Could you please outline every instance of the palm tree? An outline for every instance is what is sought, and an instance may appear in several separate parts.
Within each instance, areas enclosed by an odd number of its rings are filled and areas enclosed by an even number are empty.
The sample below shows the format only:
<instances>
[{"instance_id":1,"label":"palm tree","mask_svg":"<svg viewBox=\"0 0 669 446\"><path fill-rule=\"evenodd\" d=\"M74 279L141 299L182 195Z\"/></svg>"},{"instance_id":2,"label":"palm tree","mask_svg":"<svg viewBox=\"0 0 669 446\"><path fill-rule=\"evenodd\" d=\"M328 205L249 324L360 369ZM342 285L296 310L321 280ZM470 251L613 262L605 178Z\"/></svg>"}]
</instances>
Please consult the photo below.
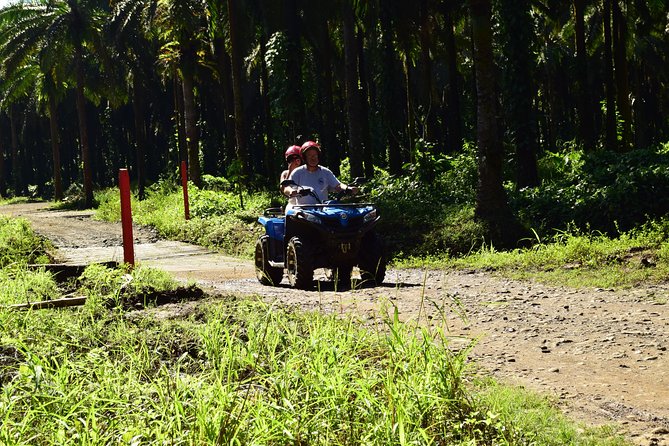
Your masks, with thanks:
<instances>
[{"instance_id":1,"label":"palm tree","mask_svg":"<svg viewBox=\"0 0 669 446\"><path fill-rule=\"evenodd\" d=\"M512 228L506 224L511 220L511 214L503 184L502 172L503 154L503 146L499 136L495 81L495 67L493 58L491 12L491 0L469 0L471 12L472 26L472 35L474 46L474 59L477 94L477 122L478 182L475 211L478 218L486 222L495 234L504 238L503 232Z\"/></svg>"},{"instance_id":2,"label":"palm tree","mask_svg":"<svg viewBox=\"0 0 669 446\"><path fill-rule=\"evenodd\" d=\"M8 71L16 70L31 55L38 57L40 65L45 72L56 70L67 75L74 84L79 128L79 141L83 166L83 178L86 208L92 206L93 196L92 170L86 118L86 102L85 97L86 79L85 70L92 57L93 47L99 48L99 35L103 18L102 0L38 0L30 3L20 3L4 9L0 14L0 42L4 62Z\"/></svg>"},{"instance_id":3,"label":"palm tree","mask_svg":"<svg viewBox=\"0 0 669 446\"><path fill-rule=\"evenodd\" d=\"M200 55L208 51L206 2L202 0L158 0L156 13L157 25L163 41L160 57L167 67L164 73L172 74L175 66L180 77L184 110L185 132L188 150L188 164L190 179L198 186L202 186L202 180L199 156L199 130L197 125L196 78L197 69L200 63Z\"/></svg>"},{"instance_id":4,"label":"palm tree","mask_svg":"<svg viewBox=\"0 0 669 446\"><path fill-rule=\"evenodd\" d=\"M130 90L132 101L134 119L138 194L141 199L145 197L147 137L146 106L145 93L148 89L149 80L153 74L152 68L158 56L156 42L151 37L151 30L157 5L157 0L118 0L114 6L114 12L108 27L110 38L114 43L116 60L121 61L126 70L126 84Z\"/></svg>"},{"instance_id":5,"label":"palm tree","mask_svg":"<svg viewBox=\"0 0 669 446\"><path fill-rule=\"evenodd\" d=\"M237 157L240 164L240 171L242 178L248 177L249 169L247 146L247 137L244 116L242 92L242 56L239 37L239 22L236 2L232 0L228 0L228 19L230 39L230 44L232 56L232 68L233 96L235 115L235 130L237 146Z\"/></svg>"},{"instance_id":6,"label":"palm tree","mask_svg":"<svg viewBox=\"0 0 669 446\"><path fill-rule=\"evenodd\" d=\"M365 150L362 124L363 121L360 92L358 87L360 80L358 69L358 49L355 37L355 17L353 6L350 1L344 0L342 3L343 11L342 15L343 19L343 37L345 60L346 108L347 112L349 143L349 154L351 169L351 175L355 177L363 175L363 171L362 154Z\"/></svg>"}]
</instances>

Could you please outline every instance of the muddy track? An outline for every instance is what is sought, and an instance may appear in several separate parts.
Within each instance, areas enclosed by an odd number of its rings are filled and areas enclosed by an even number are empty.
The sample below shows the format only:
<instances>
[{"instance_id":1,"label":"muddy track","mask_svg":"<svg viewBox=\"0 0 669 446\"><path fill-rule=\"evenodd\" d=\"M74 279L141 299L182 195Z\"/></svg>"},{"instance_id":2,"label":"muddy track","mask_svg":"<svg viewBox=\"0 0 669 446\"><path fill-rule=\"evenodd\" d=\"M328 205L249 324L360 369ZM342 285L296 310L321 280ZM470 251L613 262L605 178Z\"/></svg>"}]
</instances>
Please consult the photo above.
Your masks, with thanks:
<instances>
[{"instance_id":1,"label":"muddy track","mask_svg":"<svg viewBox=\"0 0 669 446\"><path fill-rule=\"evenodd\" d=\"M669 284L641 287L629 290L575 289L508 280L483 272L400 270L389 270L383 287L334 290L331 283L319 280L317 290L309 292L291 290L284 281L279 287L264 287L256 281L251 261L223 256L195 246L158 239L151 230L134 227L136 261L169 271L180 279L197 281L202 287L216 292L262 296L274 304L327 312L353 312L370 323L377 321L380 313L397 306L401 319L445 328L451 337L453 346L463 346L475 339L477 343L471 354L482 374L490 374L502 381L535 390L550 396L570 416L591 425L613 424L636 445L669 445ZM123 259L120 225L94 221L90 211L48 211L43 203L0 206L0 214L19 215L31 221L35 230L52 241L58 249L58 255L64 262L76 264Z\"/></svg>"}]
</instances>

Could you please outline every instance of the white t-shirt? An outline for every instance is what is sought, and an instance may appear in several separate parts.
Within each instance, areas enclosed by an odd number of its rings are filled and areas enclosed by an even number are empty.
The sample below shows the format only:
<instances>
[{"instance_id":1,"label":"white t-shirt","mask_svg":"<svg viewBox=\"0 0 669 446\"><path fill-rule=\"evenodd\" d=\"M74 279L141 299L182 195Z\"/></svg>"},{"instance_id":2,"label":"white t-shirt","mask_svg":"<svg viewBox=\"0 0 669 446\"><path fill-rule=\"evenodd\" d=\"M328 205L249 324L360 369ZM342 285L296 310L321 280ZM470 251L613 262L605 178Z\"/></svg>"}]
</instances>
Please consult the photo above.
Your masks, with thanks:
<instances>
[{"instance_id":1,"label":"white t-shirt","mask_svg":"<svg viewBox=\"0 0 669 446\"><path fill-rule=\"evenodd\" d=\"M305 186L312 187L322 202L328 200L328 192L335 190L340 183L332 172L327 168L319 165L317 170L313 172L309 171L305 164L294 169L289 178L300 186ZM317 200L312 196L297 196L297 204L303 205L306 204L318 204Z\"/></svg>"}]
</instances>

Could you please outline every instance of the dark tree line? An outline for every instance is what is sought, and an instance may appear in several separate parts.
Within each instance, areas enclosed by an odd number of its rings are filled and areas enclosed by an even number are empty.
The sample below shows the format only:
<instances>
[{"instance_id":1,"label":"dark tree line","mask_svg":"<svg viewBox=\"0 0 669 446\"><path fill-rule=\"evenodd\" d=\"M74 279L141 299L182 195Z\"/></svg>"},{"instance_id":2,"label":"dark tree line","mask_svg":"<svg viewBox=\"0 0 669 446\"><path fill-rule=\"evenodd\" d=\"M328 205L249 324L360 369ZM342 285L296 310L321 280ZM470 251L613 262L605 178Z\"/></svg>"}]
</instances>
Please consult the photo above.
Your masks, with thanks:
<instances>
[{"instance_id":1,"label":"dark tree line","mask_svg":"<svg viewBox=\"0 0 669 446\"><path fill-rule=\"evenodd\" d=\"M544 151L569 146L593 150L625 151L669 141L669 23L669 4L662 1L622 0L369 0L35 0L4 8L0 13L0 194L23 194L34 184L41 194L61 199L66 188L79 183L90 206L94 188L113 185L118 167L130 167L142 196L145 185L177 170L180 160L188 160L190 180L201 186L203 174L225 176L238 183L257 186L273 184L282 166L281 156L286 146L309 139L319 140L325 149L326 164L338 173L340 162L348 157L352 176L372 175L375 165L399 176L418 155L434 157L461 151L465 142L476 142L479 167L477 214L490 221L507 211L502 179L502 164L511 159L517 188L540 185L536 159Z\"/></svg>"}]
</instances>

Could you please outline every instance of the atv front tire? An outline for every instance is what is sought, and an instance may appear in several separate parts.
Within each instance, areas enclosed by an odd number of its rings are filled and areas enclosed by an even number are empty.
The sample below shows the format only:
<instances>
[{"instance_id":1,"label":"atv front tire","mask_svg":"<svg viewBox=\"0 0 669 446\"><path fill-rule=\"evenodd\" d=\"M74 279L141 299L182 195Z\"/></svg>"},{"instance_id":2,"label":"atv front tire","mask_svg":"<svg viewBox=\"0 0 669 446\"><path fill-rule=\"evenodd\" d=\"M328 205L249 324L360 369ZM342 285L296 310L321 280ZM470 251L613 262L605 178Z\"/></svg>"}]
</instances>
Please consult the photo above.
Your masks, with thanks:
<instances>
[{"instance_id":1,"label":"atv front tire","mask_svg":"<svg viewBox=\"0 0 669 446\"><path fill-rule=\"evenodd\" d=\"M380 285L383 281L385 277L387 262L384 246L382 240L374 233L370 233L363 239L359 259L359 266L362 282L364 284L369 284L375 286Z\"/></svg>"},{"instance_id":2,"label":"atv front tire","mask_svg":"<svg viewBox=\"0 0 669 446\"><path fill-rule=\"evenodd\" d=\"M283 277L283 269L271 266L269 263L269 237L266 234L257 240L255 251L255 269L257 278L262 285L269 285L278 286Z\"/></svg>"},{"instance_id":3,"label":"atv front tire","mask_svg":"<svg viewBox=\"0 0 669 446\"><path fill-rule=\"evenodd\" d=\"M312 254L308 246L298 237L294 237L290 239L287 247L286 260L287 275L291 286L298 289L308 290L312 288L313 284L313 275L314 271Z\"/></svg>"},{"instance_id":4,"label":"atv front tire","mask_svg":"<svg viewBox=\"0 0 669 446\"><path fill-rule=\"evenodd\" d=\"M351 285L352 266L342 266L331 270L332 280L335 281L336 285L339 289L350 289Z\"/></svg>"}]
</instances>

